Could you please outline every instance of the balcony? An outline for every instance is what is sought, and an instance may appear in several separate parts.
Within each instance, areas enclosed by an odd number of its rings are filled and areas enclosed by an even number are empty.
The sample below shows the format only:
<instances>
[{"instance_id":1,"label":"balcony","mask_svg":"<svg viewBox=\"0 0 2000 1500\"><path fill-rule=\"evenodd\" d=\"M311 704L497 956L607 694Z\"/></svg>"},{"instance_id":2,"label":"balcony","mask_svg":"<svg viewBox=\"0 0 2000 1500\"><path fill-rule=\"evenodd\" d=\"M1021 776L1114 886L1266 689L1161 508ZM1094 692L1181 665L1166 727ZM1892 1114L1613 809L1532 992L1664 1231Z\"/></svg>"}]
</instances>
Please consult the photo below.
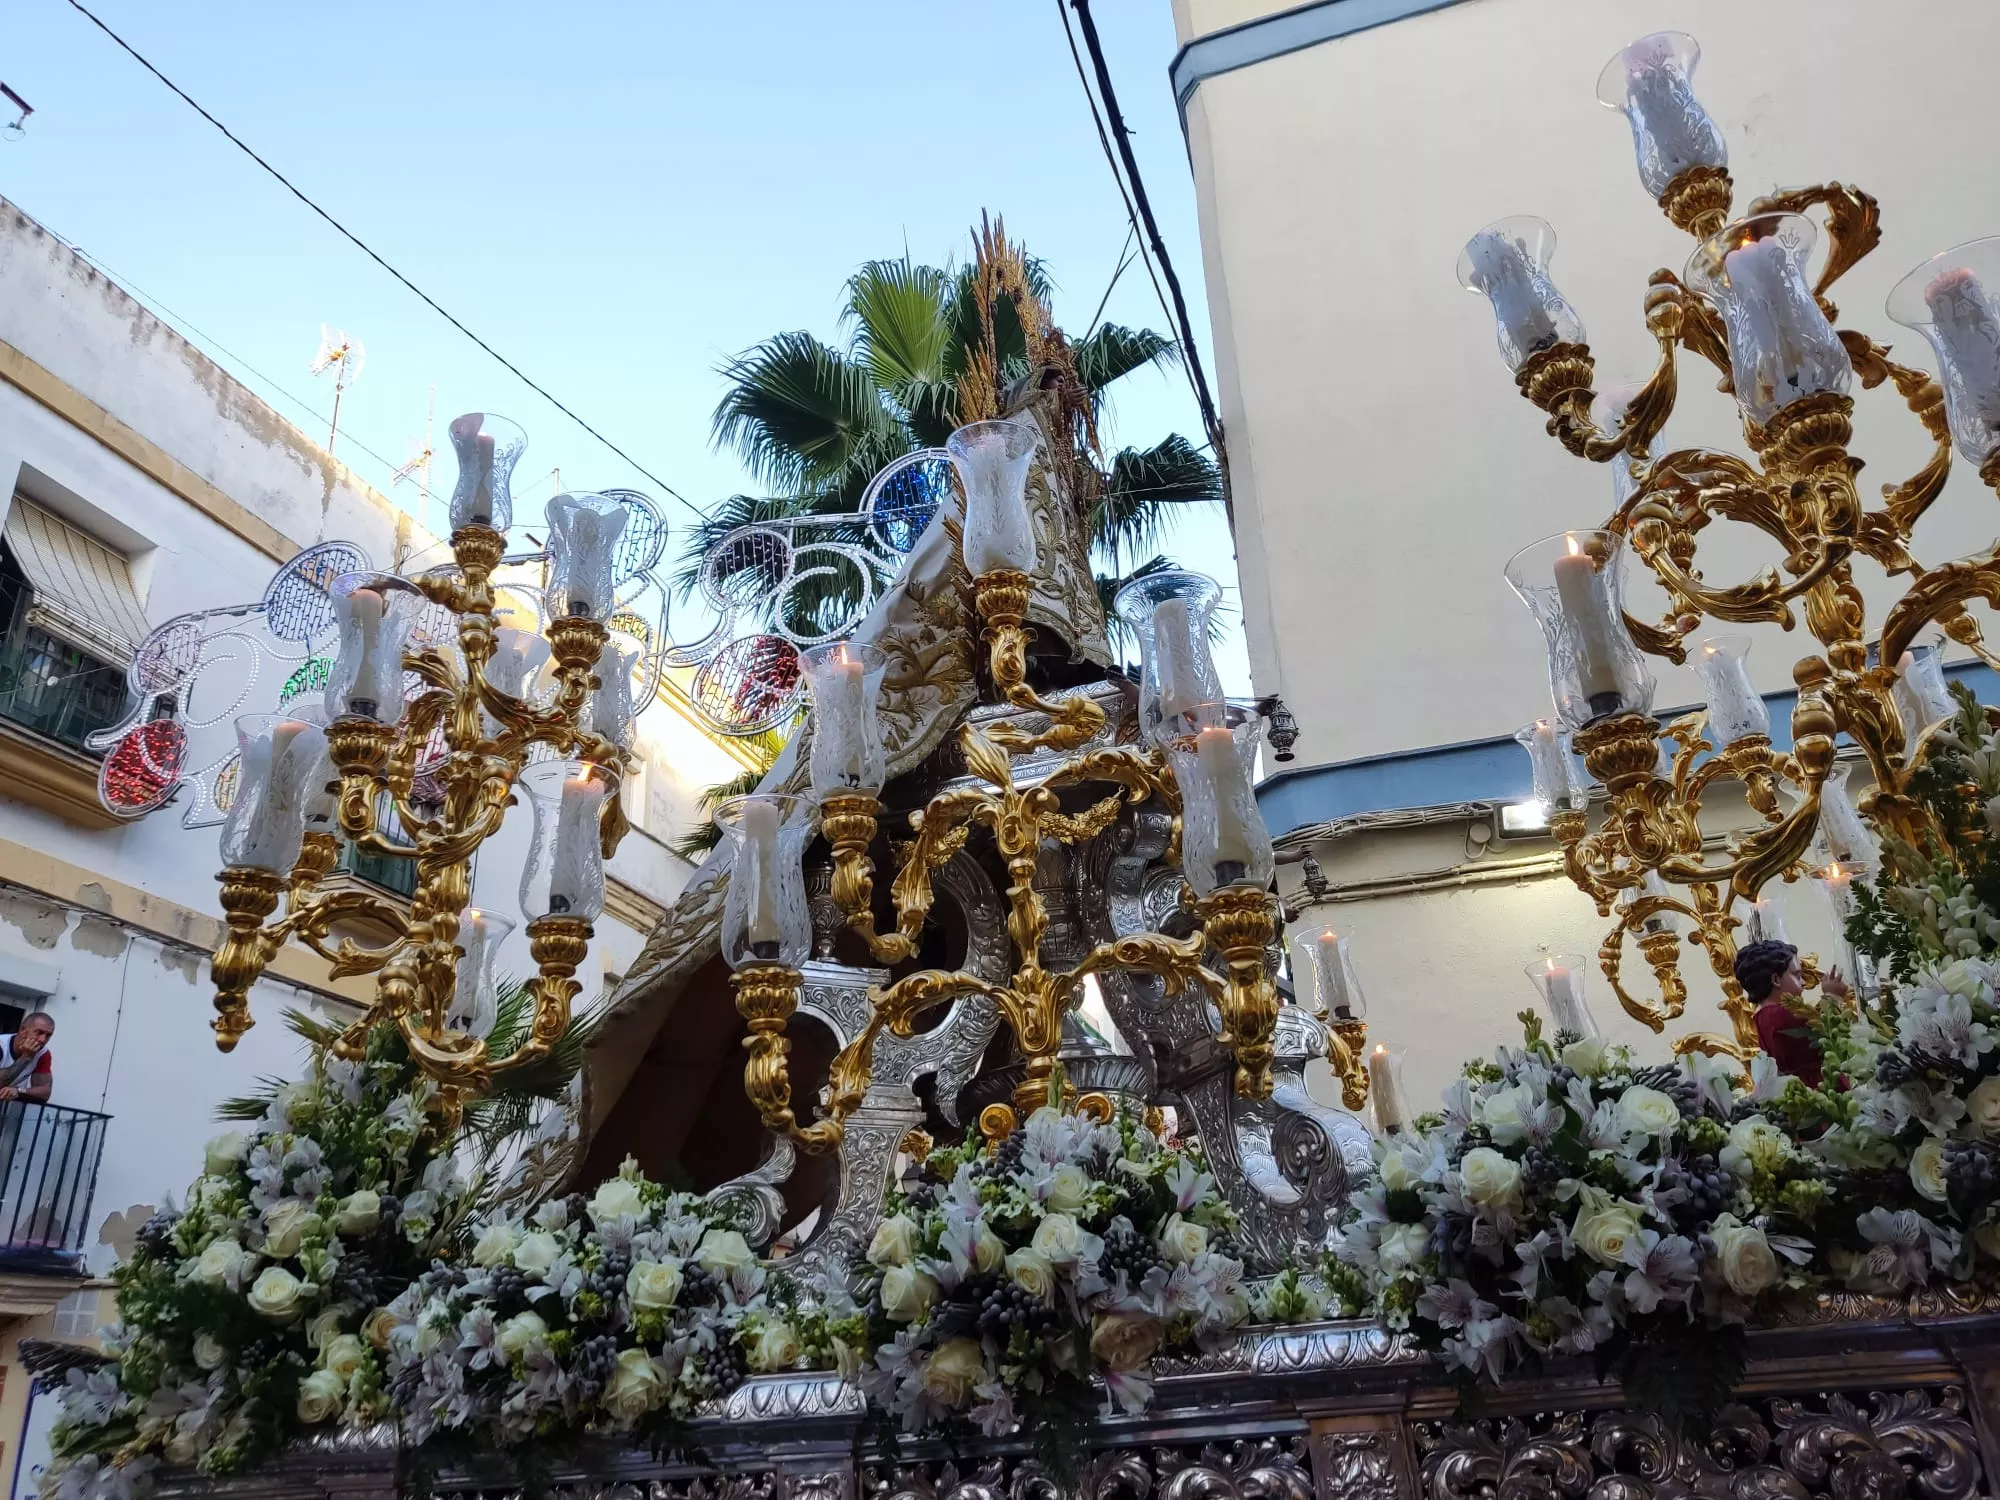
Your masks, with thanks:
<instances>
[{"instance_id":1,"label":"balcony","mask_svg":"<svg viewBox=\"0 0 2000 1500\"><path fill-rule=\"evenodd\" d=\"M11 1311L13 1286L24 1276L82 1277L89 1243L92 1200L110 1115L24 1100L0 1101L0 1312Z\"/></svg>"}]
</instances>

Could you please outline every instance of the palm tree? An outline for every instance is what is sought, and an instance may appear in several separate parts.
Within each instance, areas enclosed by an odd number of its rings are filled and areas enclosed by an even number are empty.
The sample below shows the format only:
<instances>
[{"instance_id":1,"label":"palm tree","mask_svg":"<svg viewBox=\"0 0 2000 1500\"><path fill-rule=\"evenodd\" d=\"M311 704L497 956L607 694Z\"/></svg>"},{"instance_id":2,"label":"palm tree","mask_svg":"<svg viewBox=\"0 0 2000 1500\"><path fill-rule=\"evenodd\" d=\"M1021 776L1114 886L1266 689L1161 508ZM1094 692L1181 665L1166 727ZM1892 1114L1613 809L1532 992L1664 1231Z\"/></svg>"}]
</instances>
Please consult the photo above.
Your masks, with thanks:
<instances>
[{"instance_id":1,"label":"palm tree","mask_svg":"<svg viewBox=\"0 0 2000 1500\"><path fill-rule=\"evenodd\" d=\"M766 494L732 496L689 535L677 582L683 593L692 590L709 547L737 526L774 519L855 513L869 479L891 460L919 448L938 447L958 424L958 381L971 352L983 343L971 267L938 268L905 258L864 264L848 281L840 326L845 341L833 345L806 331L780 333L728 361L721 370L731 383L712 420L716 443L735 449ZM1114 455L1086 519L1094 554L1115 585L1131 562L1156 552L1178 504L1221 499L1220 477L1213 460L1183 437L1170 434L1149 448L1127 447ZM1135 371L1178 361L1178 344L1157 332L1101 323L1073 347L1076 373L1097 412L1109 387ZM817 594L800 589L787 605L803 617L787 622L810 629L844 609L860 582L834 574ZM997 314L996 340L1006 378L1025 373L1027 345L1011 304L1003 301ZM817 539L859 541L859 529L832 527L812 533ZM1028 260L1029 284L1045 300L1049 289L1043 267ZM1130 571L1165 565L1156 555Z\"/></svg>"}]
</instances>

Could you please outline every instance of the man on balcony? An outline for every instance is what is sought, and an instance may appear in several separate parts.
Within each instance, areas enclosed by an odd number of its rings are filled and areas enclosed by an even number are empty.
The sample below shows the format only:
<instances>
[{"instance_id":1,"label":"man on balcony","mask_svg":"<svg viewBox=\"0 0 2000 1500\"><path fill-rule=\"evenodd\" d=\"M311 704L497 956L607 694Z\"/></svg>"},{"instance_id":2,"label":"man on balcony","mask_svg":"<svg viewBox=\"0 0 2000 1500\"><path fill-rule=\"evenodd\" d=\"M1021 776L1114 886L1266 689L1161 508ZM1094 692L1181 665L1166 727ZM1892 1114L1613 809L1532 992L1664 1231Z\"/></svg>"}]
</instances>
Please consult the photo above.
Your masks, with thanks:
<instances>
[{"instance_id":1,"label":"man on balcony","mask_svg":"<svg viewBox=\"0 0 2000 1500\"><path fill-rule=\"evenodd\" d=\"M42 1103L48 1100L52 1087L52 1055L47 1046L54 1032L54 1020L47 1013L37 1011L26 1015L14 1035L0 1040L0 1101L17 1100Z\"/></svg>"}]
</instances>

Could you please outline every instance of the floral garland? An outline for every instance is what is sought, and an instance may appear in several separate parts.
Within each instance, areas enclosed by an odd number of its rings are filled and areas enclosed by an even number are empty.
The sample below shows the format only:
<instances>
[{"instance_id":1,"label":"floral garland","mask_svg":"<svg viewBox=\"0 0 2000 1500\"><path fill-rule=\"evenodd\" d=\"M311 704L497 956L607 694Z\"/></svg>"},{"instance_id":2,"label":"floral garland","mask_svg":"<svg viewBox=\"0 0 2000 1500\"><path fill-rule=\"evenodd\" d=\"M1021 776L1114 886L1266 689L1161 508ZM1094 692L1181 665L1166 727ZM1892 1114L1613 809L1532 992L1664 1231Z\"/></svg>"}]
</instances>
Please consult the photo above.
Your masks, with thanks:
<instances>
[{"instance_id":1,"label":"floral garland","mask_svg":"<svg viewBox=\"0 0 2000 1500\"><path fill-rule=\"evenodd\" d=\"M1237 1221L1195 1151L1170 1146L1129 1115L1105 1123L1043 1107L993 1151L975 1142L931 1154L916 1184L894 1195L868 1249L858 1312L875 1355L859 1381L870 1402L912 1434L968 1422L989 1436L1031 1427L1040 1446L1059 1452L1098 1406L1091 1380L1102 1380L1111 1403L1128 1412L1143 1409L1151 1394L1150 1362L1163 1351L1224 1341L1251 1309L1232 1235Z\"/></svg>"},{"instance_id":2,"label":"floral garland","mask_svg":"<svg viewBox=\"0 0 2000 1500\"><path fill-rule=\"evenodd\" d=\"M1525 1047L1500 1049L1493 1063L1472 1062L1445 1096L1443 1112L1377 1146L1377 1174L1354 1199L1342 1233L1340 1258L1363 1271L1384 1321L1412 1331L1449 1366L1493 1383L1544 1357L1593 1353L1624 1365L1629 1382L1653 1378L1644 1403L1697 1408L1728 1387L1730 1340L1678 1338L1687 1331L1740 1328L1774 1292L1804 1284L1813 1246L1802 1236L1829 1196L1817 1164L1737 1091L1733 1064L1695 1055L1674 1066L1635 1068L1628 1050L1564 1034L1545 1042L1537 1016L1524 1012ZM1637 1353L1672 1339L1674 1359L1638 1360ZM1681 1388L1657 1387L1672 1372Z\"/></svg>"}]
</instances>

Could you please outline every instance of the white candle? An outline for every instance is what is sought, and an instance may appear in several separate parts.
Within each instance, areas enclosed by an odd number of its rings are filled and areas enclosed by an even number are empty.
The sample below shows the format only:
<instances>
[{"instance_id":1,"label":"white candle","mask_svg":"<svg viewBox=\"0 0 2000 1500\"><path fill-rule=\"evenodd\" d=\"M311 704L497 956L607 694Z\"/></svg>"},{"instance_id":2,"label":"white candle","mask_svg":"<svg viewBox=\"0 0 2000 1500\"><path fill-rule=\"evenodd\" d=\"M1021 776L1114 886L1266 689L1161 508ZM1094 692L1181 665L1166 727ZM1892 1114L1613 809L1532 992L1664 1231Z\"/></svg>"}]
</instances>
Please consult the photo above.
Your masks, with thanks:
<instances>
[{"instance_id":1,"label":"white candle","mask_svg":"<svg viewBox=\"0 0 2000 1500\"><path fill-rule=\"evenodd\" d=\"M349 693L349 711L366 717L375 717L380 707L375 685L378 679L385 600L379 591L368 588L356 588L347 597L348 614L358 633L358 659L353 683Z\"/></svg>"},{"instance_id":2,"label":"white candle","mask_svg":"<svg viewBox=\"0 0 2000 1500\"><path fill-rule=\"evenodd\" d=\"M1352 1019L1352 999L1348 988L1340 938L1330 927L1316 938L1317 957L1316 961L1322 1008L1336 1019Z\"/></svg>"},{"instance_id":3,"label":"white candle","mask_svg":"<svg viewBox=\"0 0 2000 1500\"><path fill-rule=\"evenodd\" d=\"M1208 777L1214 802L1216 841L1214 856L1218 883L1227 884L1242 877L1251 861L1250 835L1243 821L1242 805L1249 797L1247 778L1233 733L1225 726L1211 726L1200 730L1194 739L1197 757ZM1228 866L1234 866L1234 873L1225 873Z\"/></svg>"},{"instance_id":4,"label":"white candle","mask_svg":"<svg viewBox=\"0 0 2000 1500\"><path fill-rule=\"evenodd\" d=\"M1550 958L1544 964L1545 991L1550 1020L1557 1032L1567 1032L1586 1038L1598 1035L1598 1028L1584 1001L1579 978L1570 969Z\"/></svg>"},{"instance_id":5,"label":"white candle","mask_svg":"<svg viewBox=\"0 0 2000 1500\"><path fill-rule=\"evenodd\" d=\"M1763 897L1749 903L1745 920L1746 942L1779 941L1788 941L1781 913L1773 898Z\"/></svg>"},{"instance_id":6,"label":"white candle","mask_svg":"<svg viewBox=\"0 0 2000 1500\"><path fill-rule=\"evenodd\" d=\"M497 1013L497 997L489 981L489 947L496 937L483 912L469 908L461 916L458 943L464 954L459 966L454 1000L446 1024L461 1026L472 1035L484 1037L491 1031Z\"/></svg>"},{"instance_id":7,"label":"white candle","mask_svg":"<svg viewBox=\"0 0 2000 1500\"><path fill-rule=\"evenodd\" d=\"M1846 785L1848 771L1845 767L1834 770L1821 785L1820 824L1829 851L1836 862L1872 870L1877 862L1880 850L1877 841L1860 816Z\"/></svg>"},{"instance_id":8,"label":"white candle","mask_svg":"<svg viewBox=\"0 0 2000 1500\"><path fill-rule=\"evenodd\" d=\"M287 719L272 728L260 797L243 855L244 864L284 873L296 862L298 830L303 828L304 815L301 796L305 774L310 768L296 765L295 757L309 752L316 762L324 750L324 741L305 721ZM308 742L295 748L295 743L311 730ZM253 790L240 781L240 796Z\"/></svg>"},{"instance_id":9,"label":"white candle","mask_svg":"<svg viewBox=\"0 0 2000 1500\"><path fill-rule=\"evenodd\" d=\"M1700 673L1707 689L1709 726L1721 747L1754 735L1769 735L1768 707L1752 685L1742 656L1714 643L1704 642L1701 648Z\"/></svg>"},{"instance_id":10,"label":"white candle","mask_svg":"<svg viewBox=\"0 0 2000 1500\"><path fill-rule=\"evenodd\" d=\"M472 506L471 523L483 526L490 525L492 512L491 482L495 459L495 438L492 434L480 433L476 442L478 457L478 474Z\"/></svg>"},{"instance_id":11,"label":"white candle","mask_svg":"<svg viewBox=\"0 0 2000 1500\"><path fill-rule=\"evenodd\" d=\"M1597 700L1609 694L1615 701L1619 692L1616 631L1623 628L1610 609L1608 592L1599 586L1599 569L1594 559L1571 537L1567 554L1555 559L1554 578L1560 609L1568 623L1575 648L1579 689L1594 713L1609 711L1598 707Z\"/></svg>"},{"instance_id":12,"label":"white candle","mask_svg":"<svg viewBox=\"0 0 2000 1500\"><path fill-rule=\"evenodd\" d=\"M1531 726L1527 741L1536 789L1552 813L1568 804L1570 775L1567 754L1553 723L1545 719L1537 721Z\"/></svg>"},{"instance_id":13,"label":"white candle","mask_svg":"<svg viewBox=\"0 0 2000 1500\"><path fill-rule=\"evenodd\" d=\"M746 844L747 873L751 880L747 910L747 938L754 957L775 961L784 934L779 912L779 808L770 801L752 800L742 805L741 825Z\"/></svg>"},{"instance_id":14,"label":"white candle","mask_svg":"<svg viewBox=\"0 0 2000 1500\"><path fill-rule=\"evenodd\" d=\"M1406 1113L1401 1095L1400 1080L1395 1057L1386 1046L1378 1044L1369 1054L1368 1065L1371 1099L1378 1129L1384 1135L1392 1135L1400 1131L1406 1123Z\"/></svg>"},{"instance_id":15,"label":"white candle","mask_svg":"<svg viewBox=\"0 0 2000 1500\"><path fill-rule=\"evenodd\" d=\"M1559 342L1558 329L1536 285L1536 270L1519 242L1490 229L1474 236L1467 246L1474 284L1490 298L1497 321L1521 358Z\"/></svg>"},{"instance_id":16,"label":"white candle","mask_svg":"<svg viewBox=\"0 0 2000 1500\"><path fill-rule=\"evenodd\" d=\"M1930 283L1924 294L1942 345L1978 418L1991 427L2000 427L2000 318L1975 274L1963 268L1945 271Z\"/></svg>"},{"instance_id":17,"label":"white candle","mask_svg":"<svg viewBox=\"0 0 2000 1500\"><path fill-rule=\"evenodd\" d=\"M500 694L517 699L525 698L529 681L539 670L550 654L549 642L532 632L503 626L494 633L494 653L487 663L484 673L485 681ZM488 737L498 736L504 726L482 707L481 715ZM610 657L612 648L607 647L604 654Z\"/></svg>"},{"instance_id":18,"label":"white candle","mask_svg":"<svg viewBox=\"0 0 2000 1500\"><path fill-rule=\"evenodd\" d=\"M1695 165L1724 165L1724 157L1715 128L1693 94L1665 39L1647 38L1652 45L1636 44L1626 50L1628 107L1636 124L1653 141L1658 170L1644 184L1656 197L1682 172Z\"/></svg>"},{"instance_id":19,"label":"white candle","mask_svg":"<svg viewBox=\"0 0 2000 1500\"><path fill-rule=\"evenodd\" d=\"M595 885L600 862L599 810L606 790L602 782L594 777L572 776L564 780L559 806L548 904L550 914L566 914L585 904Z\"/></svg>"},{"instance_id":20,"label":"white candle","mask_svg":"<svg viewBox=\"0 0 2000 1500\"><path fill-rule=\"evenodd\" d=\"M1174 597L1161 601L1154 610L1152 620L1152 639L1159 713L1164 721L1172 721L1207 698L1193 654L1190 612L1185 598Z\"/></svg>"},{"instance_id":21,"label":"white candle","mask_svg":"<svg viewBox=\"0 0 2000 1500\"><path fill-rule=\"evenodd\" d=\"M838 749L831 775L847 788L857 787L861 784L865 751L864 721L867 710L863 659L843 646L836 652L821 680L827 700L820 705L815 732L836 735Z\"/></svg>"}]
</instances>

